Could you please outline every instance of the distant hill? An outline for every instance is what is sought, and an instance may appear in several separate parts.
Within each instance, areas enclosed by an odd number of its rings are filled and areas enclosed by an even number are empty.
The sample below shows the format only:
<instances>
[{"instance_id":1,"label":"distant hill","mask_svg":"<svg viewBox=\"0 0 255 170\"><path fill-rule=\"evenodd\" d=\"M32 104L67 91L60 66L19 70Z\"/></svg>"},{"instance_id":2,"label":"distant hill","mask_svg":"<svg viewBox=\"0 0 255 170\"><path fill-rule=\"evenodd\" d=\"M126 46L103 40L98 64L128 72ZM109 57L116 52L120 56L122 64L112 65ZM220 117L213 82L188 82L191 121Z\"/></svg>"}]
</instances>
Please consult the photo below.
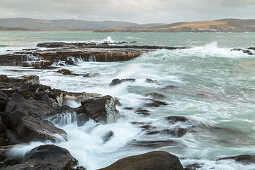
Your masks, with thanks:
<instances>
[{"instance_id":1,"label":"distant hill","mask_svg":"<svg viewBox=\"0 0 255 170\"><path fill-rule=\"evenodd\" d=\"M140 24L128 22L114 21L87 21L70 19L54 20L47 20L24 18L11 18L1 19L0 17L0 31L84 31L107 32L255 32L255 19L226 19L207 21L183 22L174 23L170 24L157 23L149 24Z\"/></svg>"},{"instance_id":2,"label":"distant hill","mask_svg":"<svg viewBox=\"0 0 255 170\"><path fill-rule=\"evenodd\" d=\"M149 26L139 25L133 26L121 27L105 28L96 30L96 32L255 32L255 19L222 19L220 20L206 21L186 22L182 22L169 24L158 26L152 26L154 25Z\"/></svg>"},{"instance_id":3,"label":"distant hill","mask_svg":"<svg viewBox=\"0 0 255 170\"><path fill-rule=\"evenodd\" d=\"M42 20L38 19L22 18L7 18L5 19L0 19L0 31L3 30L18 30L25 31L23 30L52 31L79 31L85 30L83 31L89 30L93 30L112 27L119 27L134 26L139 24L129 22L113 21L91 21L75 20L71 19L53 20Z\"/></svg>"}]
</instances>

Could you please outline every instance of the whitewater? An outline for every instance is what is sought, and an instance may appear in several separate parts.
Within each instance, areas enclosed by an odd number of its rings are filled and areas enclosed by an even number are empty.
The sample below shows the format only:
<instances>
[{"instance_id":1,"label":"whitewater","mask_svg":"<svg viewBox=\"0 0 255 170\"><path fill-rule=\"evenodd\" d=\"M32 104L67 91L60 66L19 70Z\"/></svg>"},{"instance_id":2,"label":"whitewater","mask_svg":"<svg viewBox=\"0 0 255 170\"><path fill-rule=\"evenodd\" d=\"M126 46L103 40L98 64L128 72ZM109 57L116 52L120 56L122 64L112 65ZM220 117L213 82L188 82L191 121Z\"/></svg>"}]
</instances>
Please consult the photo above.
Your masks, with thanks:
<instances>
[{"instance_id":1,"label":"whitewater","mask_svg":"<svg viewBox=\"0 0 255 170\"><path fill-rule=\"evenodd\" d=\"M87 78L80 76L64 76L56 72L59 68L47 70L27 68L12 66L0 66L0 73L12 77L27 75L39 75L41 84L70 92L77 92L98 93L104 95L110 95L119 99L121 106L116 106L122 116L113 124L99 124L90 119L83 127L77 127L76 113L67 113L60 115L60 121L51 120L54 124L67 132L68 141L55 143L56 145L66 148L78 160L80 165L92 170L105 167L124 157L156 150L166 151L178 156L183 166L198 163L202 166L197 169L238 170L248 170L255 169L254 163L246 165L230 160L216 161L217 158L246 154L255 154L255 86L254 82L255 78L254 68L255 64L255 55L249 55L239 51L231 51L231 48L240 47L249 47L253 45L255 35L218 33L203 33L197 34L179 33L179 39L177 35L156 34L151 35L145 33L135 34L119 33L108 35L104 33L83 33L79 36L74 33L72 37L69 33L62 33L61 39L59 33L55 33L55 36L45 36L42 32L41 39L33 36L29 42L23 39L34 33L22 33L22 35L16 35L16 42L13 37L6 41L8 35L1 39L0 43L5 47L0 47L0 53L10 53L16 50L34 47L36 43L48 41L62 41L73 42L79 41L98 42L137 41L136 45L151 45L188 46L192 48L180 50L158 50L144 54L134 60L123 62L97 62L92 59L90 63L78 60L76 66L62 66L76 74L96 74L96 76ZM207 127L195 133L188 133L181 137L176 137L166 134L156 134L148 135L145 130L133 122L141 122L149 125L158 130L177 128L185 128L196 125ZM144 107L150 97L144 95L151 92L163 94L167 97L161 100L169 105L154 108ZM8 154L12 157L22 157L27 152L44 143L38 142L34 142L13 148ZM170 140L176 141L176 145L155 147L141 147L132 145L132 141L165 141ZM165 118L169 116L183 116L191 120L192 124L185 122L179 122L175 124L169 124ZM136 82L126 82L114 87L108 86L114 78L124 79L129 78L134 78ZM144 108L150 111L150 116L140 115L124 108ZM70 99L66 104L73 107L79 107L80 103ZM114 134L107 142L103 140L104 136L110 131ZM146 83L147 78L158 81L158 83ZM222 131L213 129L212 127L219 127L226 130ZM243 38L238 42L234 41L240 37L244 37L248 39Z\"/></svg>"}]
</instances>

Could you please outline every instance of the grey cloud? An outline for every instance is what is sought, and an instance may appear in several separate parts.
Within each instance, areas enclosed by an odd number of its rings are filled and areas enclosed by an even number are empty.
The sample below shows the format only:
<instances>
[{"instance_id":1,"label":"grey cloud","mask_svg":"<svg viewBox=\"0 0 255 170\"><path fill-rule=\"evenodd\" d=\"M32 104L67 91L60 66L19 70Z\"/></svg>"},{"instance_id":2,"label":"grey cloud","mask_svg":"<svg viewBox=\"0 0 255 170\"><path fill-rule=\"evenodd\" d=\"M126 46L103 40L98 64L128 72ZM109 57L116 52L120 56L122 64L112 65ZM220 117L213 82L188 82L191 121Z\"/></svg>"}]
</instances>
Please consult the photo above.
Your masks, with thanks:
<instances>
[{"instance_id":1,"label":"grey cloud","mask_svg":"<svg viewBox=\"0 0 255 170\"><path fill-rule=\"evenodd\" d=\"M70 18L86 20L118 20L136 22L144 23L155 22L163 22L167 23L179 21L184 21L203 20L234 17L237 18L251 18L255 16L255 0L42 0L0 0L0 17L24 17L48 19L55 19Z\"/></svg>"}]
</instances>

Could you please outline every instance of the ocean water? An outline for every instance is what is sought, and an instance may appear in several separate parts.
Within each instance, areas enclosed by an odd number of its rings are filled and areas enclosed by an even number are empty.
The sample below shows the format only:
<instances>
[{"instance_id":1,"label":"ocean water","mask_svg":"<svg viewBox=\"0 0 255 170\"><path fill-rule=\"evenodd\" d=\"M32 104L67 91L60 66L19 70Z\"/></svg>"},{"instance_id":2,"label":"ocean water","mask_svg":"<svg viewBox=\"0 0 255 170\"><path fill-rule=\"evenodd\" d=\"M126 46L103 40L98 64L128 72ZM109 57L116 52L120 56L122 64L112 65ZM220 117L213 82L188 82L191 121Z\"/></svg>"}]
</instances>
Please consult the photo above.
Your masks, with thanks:
<instances>
[{"instance_id":1,"label":"ocean water","mask_svg":"<svg viewBox=\"0 0 255 170\"><path fill-rule=\"evenodd\" d=\"M242 48L255 46L255 33L121 33L57 32L0 32L0 53L6 53L10 50L17 50L25 48L34 48L38 42L57 41L136 41L135 45L152 45L185 46L192 48L183 50L159 50L145 54L133 60L125 62L102 63L96 62L86 62L80 61L77 66L63 66L73 72L81 74L90 73L98 73L97 77L87 78L80 76L64 76L56 72L59 69L43 70L36 70L29 68L0 66L0 74L5 74L9 76L36 75L40 77L41 83L56 88L72 92L87 92L98 93L119 98L122 105L117 107L122 117L114 124L100 125L91 120L81 127L77 127L75 121L71 121L71 113L62 117L62 122L56 124L68 133L68 142L61 142L56 145L67 148L80 164L91 170L107 166L119 159L131 155L139 154L155 150L167 151L178 156L184 166L195 163L201 164L201 170L213 169L220 170L248 170L255 169L255 164L244 165L233 161L216 161L217 158L245 154L255 154L255 55L248 55L238 51L231 51L231 48ZM157 130L172 129L176 127L186 128L191 126L204 127L197 129L196 133L190 132L182 137L174 137L170 135L162 134L148 135L142 128L130 122L141 122L149 124ZM149 98L144 96L147 92L157 92L167 96L161 101L168 102L167 106L153 108L144 106ZM139 147L130 144L134 141L166 141L173 140L176 144L159 147ZM21 156L31 149L43 143L34 142L29 144L14 148L10 153L10 156ZM170 124L165 120L166 116L184 116L191 120L192 124L186 123ZM135 83L124 83L114 87L108 87L113 78L136 78ZM142 108L150 111L151 115L147 116L138 115L132 110L125 110L124 107ZM113 137L105 143L102 137L110 131L114 133ZM160 84L150 84L145 82L146 78L157 80ZM79 103L70 100L68 104L74 107L79 107ZM164 88L171 85L177 88Z\"/></svg>"}]
</instances>

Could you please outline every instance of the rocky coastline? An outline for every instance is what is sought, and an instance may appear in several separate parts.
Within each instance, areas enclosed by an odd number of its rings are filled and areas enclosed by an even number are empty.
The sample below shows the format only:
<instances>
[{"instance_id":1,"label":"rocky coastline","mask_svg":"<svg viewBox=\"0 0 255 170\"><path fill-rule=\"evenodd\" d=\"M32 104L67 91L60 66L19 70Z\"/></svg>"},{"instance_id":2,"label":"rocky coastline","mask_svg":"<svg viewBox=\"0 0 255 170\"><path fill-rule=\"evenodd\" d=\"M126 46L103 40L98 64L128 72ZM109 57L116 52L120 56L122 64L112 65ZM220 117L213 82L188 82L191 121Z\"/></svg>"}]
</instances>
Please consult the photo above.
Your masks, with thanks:
<instances>
[{"instance_id":1,"label":"rocky coastline","mask_svg":"<svg viewBox=\"0 0 255 170\"><path fill-rule=\"evenodd\" d=\"M73 93L52 88L48 86L40 84L39 76L33 75L18 77L9 77L5 75L0 75L0 168L7 170L15 169L19 170L24 169L45 169L84 170L85 168L80 166L77 160L72 156L68 150L54 145L42 145L37 147L26 153L24 157L20 158L11 158L7 155L10 149L16 146L34 141L39 141L43 142L48 141L55 143L68 140L67 133L62 129L55 126L53 122L57 122L60 114L74 113L77 120L77 125L82 126L90 119L102 124L109 124L117 120L121 115L115 106L122 104L113 96L105 96L95 93ZM81 43L64 43L55 42L38 44L38 47L45 47L47 50L33 49L28 49L10 54L0 55L0 66L13 66L32 67L38 69L47 69L59 67L59 72L64 76L68 75L75 76L94 76L92 75L77 75L66 69L60 69L64 65L75 65L78 60L104 62L127 61L138 57L144 53L158 49L179 50L185 49L185 47L167 47L145 46L125 46L105 44ZM197 164L184 167L178 157L167 152L161 151L155 151L139 155L124 158L101 170L133 170L137 169L142 170L152 169L169 170L193 170L202 166ZM171 125L181 122L186 123L188 128L178 128L159 130L149 124L142 122L130 122L134 125L140 128L149 136L155 134L165 134L173 137L180 138L189 133L198 133L202 131L207 131L211 133L224 133L231 136L240 134L239 132L227 128L213 127L201 124L182 116L169 116L164 119ZM162 100L165 96L159 93L148 93L144 95L149 97L144 107L138 108L123 108L127 110L133 110L138 114L147 116L151 113L144 108L160 107L169 104ZM154 141L132 141L129 145L155 149L165 146L180 145L173 140L156 140ZM246 164L255 163L255 155L239 155L231 157L215 158L216 161L229 160L234 160ZM117 86L123 83L136 81L132 78L114 79L108 86ZM73 108L65 104L67 100L75 100L81 104L78 108ZM250 55L254 54L254 48L247 49L232 49L237 51L241 51ZM103 140L107 141L114 133L108 131ZM158 80L145 79L145 83L151 83L158 84ZM178 89L178 87L173 86L169 86L164 89Z\"/></svg>"}]
</instances>

